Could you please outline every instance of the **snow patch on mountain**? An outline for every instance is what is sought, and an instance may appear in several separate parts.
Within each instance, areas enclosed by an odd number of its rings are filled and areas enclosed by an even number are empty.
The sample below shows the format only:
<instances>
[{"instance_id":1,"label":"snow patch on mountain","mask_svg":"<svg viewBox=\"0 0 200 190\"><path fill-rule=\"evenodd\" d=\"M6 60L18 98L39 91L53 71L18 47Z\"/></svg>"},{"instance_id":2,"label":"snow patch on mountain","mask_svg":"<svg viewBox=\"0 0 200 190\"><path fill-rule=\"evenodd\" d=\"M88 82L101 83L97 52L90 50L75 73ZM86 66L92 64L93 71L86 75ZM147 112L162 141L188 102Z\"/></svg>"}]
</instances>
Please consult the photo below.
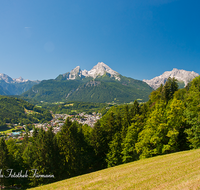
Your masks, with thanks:
<instances>
[{"instance_id":1,"label":"snow patch on mountain","mask_svg":"<svg viewBox=\"0 0 200 190\"><path fill-rule=\"evenodd\" d=\"M198 76L199 76L199 74L194 72L195 71L192 71L180 70L175 68L171 71L167 71L165 72L161 75L154 78L150 80L147 80L143 79L144 83L145 82L154 89L156 89L162 84L164 85L167 80L169 77L173 78L173 77L179 81L183 81L185 85L185 86L194 78Z\"/></svg>"}]
</instances>

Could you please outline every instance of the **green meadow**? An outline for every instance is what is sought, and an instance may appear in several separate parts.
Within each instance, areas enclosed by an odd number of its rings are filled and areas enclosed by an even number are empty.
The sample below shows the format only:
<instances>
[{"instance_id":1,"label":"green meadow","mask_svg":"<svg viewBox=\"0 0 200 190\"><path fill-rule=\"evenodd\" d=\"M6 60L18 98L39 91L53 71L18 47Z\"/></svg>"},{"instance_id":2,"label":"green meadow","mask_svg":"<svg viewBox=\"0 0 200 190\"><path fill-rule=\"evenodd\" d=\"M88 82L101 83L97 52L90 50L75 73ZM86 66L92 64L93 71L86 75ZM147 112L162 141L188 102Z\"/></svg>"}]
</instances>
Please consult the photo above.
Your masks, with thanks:
<instances>
[{"instance_id":1,"label":"green meadow","mask_svg":"<svg viewBox=\"0 0 200 190\"><path fill-rule=\"evenodd\" d=\"M171 189L169 190L178 189L200 189L200 148L199 149L186 151L149 158L125 164L91 173L60 181L58 182L42 186L35 188L31 188L37 190L50 190L57 189L55 190L69 189L73 190L78 189L93 189L97 190L104 189L139 189L143 190L154 189Z\"/></svg>"}]
</instances>

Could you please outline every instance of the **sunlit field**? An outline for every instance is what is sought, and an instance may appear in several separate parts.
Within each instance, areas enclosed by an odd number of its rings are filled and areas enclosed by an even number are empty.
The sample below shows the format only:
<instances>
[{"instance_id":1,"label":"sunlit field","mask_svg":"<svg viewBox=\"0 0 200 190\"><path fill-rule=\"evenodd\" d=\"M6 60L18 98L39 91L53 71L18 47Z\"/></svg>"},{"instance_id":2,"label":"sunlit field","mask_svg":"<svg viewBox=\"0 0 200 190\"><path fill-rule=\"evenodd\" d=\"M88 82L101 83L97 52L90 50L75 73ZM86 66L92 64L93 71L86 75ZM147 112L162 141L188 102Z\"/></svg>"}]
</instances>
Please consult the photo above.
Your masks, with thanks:
<instances>
[{"instance_id":1,"label":"sunlit field","mask_svg":"<svg viewBox=\"0 0 200 190\"><path fill-rule=\"evenodd\" d=\"M145 159L127 164L123 164L115 167L106 169L88 174L72 178L51 184L34 188L32 189L39 189L43 190L52 189L108 189L143 189L141 190L150 189L190 189L200 189L200 149L196 149L198 150L193 150L176 153Z\"/></svg>"}]
</instances>

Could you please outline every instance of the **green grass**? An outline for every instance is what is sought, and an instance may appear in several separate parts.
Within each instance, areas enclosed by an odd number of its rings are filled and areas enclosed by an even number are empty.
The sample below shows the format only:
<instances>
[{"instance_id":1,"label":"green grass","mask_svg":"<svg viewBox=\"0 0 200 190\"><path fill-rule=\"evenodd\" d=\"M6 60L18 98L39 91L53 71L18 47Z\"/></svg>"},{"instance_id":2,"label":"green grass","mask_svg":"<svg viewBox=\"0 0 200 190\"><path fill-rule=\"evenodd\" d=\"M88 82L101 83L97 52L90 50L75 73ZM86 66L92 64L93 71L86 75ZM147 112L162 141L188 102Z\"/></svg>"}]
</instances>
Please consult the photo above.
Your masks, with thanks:
<instances>
[{"instance_id":1,"label":"green grass","mask_svg":"<svg viewBox=\"0 0 200 190\"><path fill-rule=\"evenodd\" d=\"M159 156L125 164L84 175L72 178L54 183L47 185L38 187L33 189L43 190L56 189L56 190L67 189L73 190L78 189L93 189L97 190L106 189L142 189L140 190L154 189L160 190L167 189L171 190L178 189L200 189L200 149L196 149L198 150L193 150L170 154L162 156Z\"/></svg>"}]
</instances>

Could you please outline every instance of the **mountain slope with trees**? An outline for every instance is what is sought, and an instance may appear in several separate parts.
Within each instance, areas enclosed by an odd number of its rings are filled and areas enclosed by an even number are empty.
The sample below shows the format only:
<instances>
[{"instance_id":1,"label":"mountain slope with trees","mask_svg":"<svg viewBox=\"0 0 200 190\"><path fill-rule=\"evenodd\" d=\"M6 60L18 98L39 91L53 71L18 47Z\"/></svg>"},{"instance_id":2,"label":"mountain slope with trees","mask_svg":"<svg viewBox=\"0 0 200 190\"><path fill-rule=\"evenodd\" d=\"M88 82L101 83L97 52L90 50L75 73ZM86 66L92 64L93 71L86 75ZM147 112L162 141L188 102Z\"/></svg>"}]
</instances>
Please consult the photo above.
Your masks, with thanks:
<instances>
[{"instance_id":1,"label":"mountain slope with trees","mask_svg":"<svg viewBox=\"0 0 200 190\"><path fill-rule=\"evenodd\" d=\"M60 77L54 80L49 80L43 81L39 84L34 86L26 92L22 94L22 96L34 99L38 101L56 102L67 101L76 101L93 102L97 102L101 103L110 102L114 101L118 103L130 102L136 99L142 99L142 101L147 101L148 97L152 90L153 89L144 82L121 76L121 81L111 78L106 74L102 76L95 79L90 78L70 80L64 80Z\"/></svg>"},{"instance_id":2,"label":"mountain slope with trees","mask_svg":"<svg viewBox=\"0 0 200 190\"><path fill-rule=\"evenodd\" d=\"M23 100L17 98L5 96L1 96L0 94L0 130L6 127L6 123L10 123L14 124L17 123L26 124L42 122L48 121L52 119L52 117L49 111L38 107ZM32 114L28 114L24 111L27 110L28 110L32 112Z\"/></svg>"}]
</instances>

